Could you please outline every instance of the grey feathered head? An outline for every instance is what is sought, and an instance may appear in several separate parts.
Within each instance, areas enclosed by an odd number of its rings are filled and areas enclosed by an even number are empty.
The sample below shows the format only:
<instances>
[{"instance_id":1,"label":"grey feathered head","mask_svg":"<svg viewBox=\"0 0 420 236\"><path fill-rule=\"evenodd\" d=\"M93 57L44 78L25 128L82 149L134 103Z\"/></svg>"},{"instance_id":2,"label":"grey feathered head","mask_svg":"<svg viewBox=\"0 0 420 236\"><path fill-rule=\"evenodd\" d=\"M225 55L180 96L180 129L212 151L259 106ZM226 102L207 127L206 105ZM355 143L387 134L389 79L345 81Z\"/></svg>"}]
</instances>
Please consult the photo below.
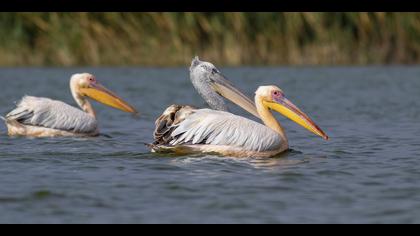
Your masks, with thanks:
<instances>
[{"instance_id":1,"label":"grey feathered head","mask_svg":"<svg viewBox=\"0 0 420 236\"><path fill-rule=\"evenodd\" d=\"M212 63L204 61L201 61L198 56L195 56L192 60L190 68L190 73L202 73L207 74L207 75L220 73L220 72ZM197 71L198 70L200 71Z\"/></svg>"},{"instance_id":2,"label":"grey feathered head","mask_svg":"<svg viewBox=\"0 0 420 236\"><path fill-rule=\"evenodd\" d=\"M240 106L255 116L259 117L254 104L249 98L240 91L234 87L232 83L225 78L225 77L212 63L200 60L198 56L197 56L192 59L190 70L190 79L193 85L198 92L212 109L224 111L228 111L227 105L224 99L225 98L231 101Z\"/></svg>"}]
</instances>

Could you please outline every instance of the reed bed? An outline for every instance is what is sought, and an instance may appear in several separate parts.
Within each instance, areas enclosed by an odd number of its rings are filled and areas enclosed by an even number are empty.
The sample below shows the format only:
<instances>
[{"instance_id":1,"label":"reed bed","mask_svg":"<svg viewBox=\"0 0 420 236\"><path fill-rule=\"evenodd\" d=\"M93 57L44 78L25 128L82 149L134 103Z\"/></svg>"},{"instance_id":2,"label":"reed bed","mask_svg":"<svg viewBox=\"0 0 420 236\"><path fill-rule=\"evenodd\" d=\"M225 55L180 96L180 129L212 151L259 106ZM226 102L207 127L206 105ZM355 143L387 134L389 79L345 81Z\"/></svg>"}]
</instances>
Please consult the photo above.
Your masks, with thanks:
<instances>
[{"instance_id":1,"label":"reed bed","mask_svg":"<svg viewBox=\"0 0 420 236\"><path fill-rule=\"evenodd\" d=\"M221 65L237 66L242 65L316 65L412 64L420 62L420 13L384 13L380 12L370 13L190 13L0 13L0 66L174 66L187 65L195 54Z\"/></svg>"}]
</instances>

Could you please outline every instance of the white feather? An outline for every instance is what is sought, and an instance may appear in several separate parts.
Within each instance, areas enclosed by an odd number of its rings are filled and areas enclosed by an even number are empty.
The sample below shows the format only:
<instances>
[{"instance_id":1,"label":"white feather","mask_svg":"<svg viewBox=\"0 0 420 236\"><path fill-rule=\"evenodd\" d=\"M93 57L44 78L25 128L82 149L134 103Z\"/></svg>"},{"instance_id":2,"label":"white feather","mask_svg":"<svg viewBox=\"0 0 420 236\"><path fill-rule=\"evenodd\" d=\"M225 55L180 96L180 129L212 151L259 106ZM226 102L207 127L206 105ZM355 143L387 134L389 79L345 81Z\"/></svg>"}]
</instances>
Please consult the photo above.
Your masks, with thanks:
<instances>
[{"instance_id":1,"label":"white feather","mask_svg":"<svg viewBox=\"0 0 420 236\"><path fill-rule=\"evenodd\" d=\"M35 126L39 126L54 129L74 132L79 133L89 133L97 131L97 122L95 118L77 108L71 106L60 101L53 100L46 98L42 98L29 96L25 96L17 105L17 107L6 116L6 119L11 120L15 120L22 124Z\"/></svg>"},{"instance_id":2,"label":"white feather","mask_svg":"<svg viewBox=\"0 0 420 236\"><path fill-rule=\"evenodd\" d=\"M171 143L173 145L186 144L190 143L195 144L201 143L206 139L205 144L218 145L225 145L244 148L244 149L252 151L269 151L278 149L282 145L283 141L279 135L272 129L254 121L226 112L207 109L200 109L195 111L179 124L172 134L173 140Z\"/></svg>"}]
</instances>

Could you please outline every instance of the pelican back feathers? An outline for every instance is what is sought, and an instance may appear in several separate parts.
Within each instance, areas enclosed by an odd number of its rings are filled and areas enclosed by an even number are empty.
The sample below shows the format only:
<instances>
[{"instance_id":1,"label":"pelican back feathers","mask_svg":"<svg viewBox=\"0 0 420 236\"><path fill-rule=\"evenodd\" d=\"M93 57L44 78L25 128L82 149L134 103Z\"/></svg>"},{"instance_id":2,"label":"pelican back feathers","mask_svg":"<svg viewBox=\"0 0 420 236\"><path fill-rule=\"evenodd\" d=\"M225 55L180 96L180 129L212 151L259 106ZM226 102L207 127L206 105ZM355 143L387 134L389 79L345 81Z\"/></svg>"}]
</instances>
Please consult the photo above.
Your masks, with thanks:
<instances>
[{"instance_id":1,"label":"pelican back feathers","mask_svg":"<svg viewBox=\"0 0 420 236\"><path fill-rule=\"evenodd\" d=\"M5 117L7 121L15 121L23 125L40 127L77 133L96 133L98 127L96 119L92 116L76 108L62 102L46 98L42 98L29 96L25 96L17 105L18 106Z\"/></svg>"},{"instance_id":2,"label":"pelican back feathers","mask_svg":"<svg viewBox=\"0 0 420 236\"><path fill-rule=\"evenodd\" d=\"M207 109L195 109L171 106L164 113L156 122L158 132L155 131L155 146L162 145L168 147L173 147L195 145L227 146L255 152L267 152L282 149L283 141L275 131L257 122L226 112Z\"/></svg>"}]
</instances>

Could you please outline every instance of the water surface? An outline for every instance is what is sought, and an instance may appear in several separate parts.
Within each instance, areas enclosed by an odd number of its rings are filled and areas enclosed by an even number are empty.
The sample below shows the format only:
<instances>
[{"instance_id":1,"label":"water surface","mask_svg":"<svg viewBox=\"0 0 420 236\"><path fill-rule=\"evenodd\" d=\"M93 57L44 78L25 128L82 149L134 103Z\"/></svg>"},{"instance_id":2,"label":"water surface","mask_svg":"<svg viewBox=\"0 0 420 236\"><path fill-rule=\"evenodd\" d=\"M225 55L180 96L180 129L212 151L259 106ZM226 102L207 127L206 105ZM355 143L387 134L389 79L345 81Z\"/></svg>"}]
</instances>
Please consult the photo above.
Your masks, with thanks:
<instances>
[{"instance_id":1,"label":"water surface","mask_svg":"<svg viewBox=\"0 0 420 236\"><path fill-rule=\"evenodd\" d=\"M188 77L188 68L73 68L69 69L37 68L0 69L0 80L3 87L0 97L0 112L5 115L23 95L43 96L61 100L74 105L68 87L70 74L78 72L90 72L96 75L98 80L130 102L141 112L141 116L137 118L94 102L100 122L101 132L107 135L96 138L64 138L42 139L8 138L4 124L0 126L0 223L309 223L420 223L420 67L295 67L269 68L221 68L222 72L251 97L258 85L277 84L292 101L312 117L332 139L327 142L277 114L278 119L286 129L292 150L277 157L263 160L226 158L208 155L176 157L151 154L144 144L151 142L155 119L172 102L205 107L204 102L193 89ZM241 109L231 106L232 112L254 119Z\"/></svg>"}]
</instances>

